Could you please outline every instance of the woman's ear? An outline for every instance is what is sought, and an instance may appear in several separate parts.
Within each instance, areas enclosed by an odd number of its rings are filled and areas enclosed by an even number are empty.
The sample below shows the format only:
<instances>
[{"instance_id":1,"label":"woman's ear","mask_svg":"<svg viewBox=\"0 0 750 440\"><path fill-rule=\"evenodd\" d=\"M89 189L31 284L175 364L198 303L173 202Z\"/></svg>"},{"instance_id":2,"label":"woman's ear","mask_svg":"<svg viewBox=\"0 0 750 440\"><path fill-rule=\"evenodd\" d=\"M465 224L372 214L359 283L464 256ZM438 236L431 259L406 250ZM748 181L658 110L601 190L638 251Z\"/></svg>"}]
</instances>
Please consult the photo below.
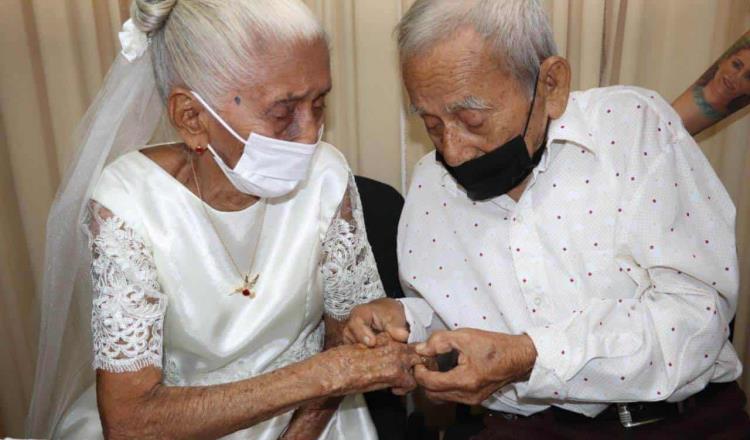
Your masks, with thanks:
<instances>
[{"instance_id":1,"label":"woman's ear","mask_svg":"<svg viewBox=\"0 0 750 440\"><path fill-rule=\"evenodd\" d=\"M571 71L570 66L567 60L558 56L553 56L544 60L540 68L540 75L545 94L545 105L548 116L552 119L556 119L562 116L566 109L570 90Z\"/></svg>"},{"instance_id":2,"label":"woman's ear","mask_svg":"<svg viewBox=\"0 0 750 440\"><path fill-rule=\"evenodd\" d=\"M172 124L176 129L180 136L189 148L196 151L204 151L209 141L207 126L204 122L204 108L188 89L181 87L175 87L170 93L167 104L168 115Z\"/></svg>"}]
</instances>

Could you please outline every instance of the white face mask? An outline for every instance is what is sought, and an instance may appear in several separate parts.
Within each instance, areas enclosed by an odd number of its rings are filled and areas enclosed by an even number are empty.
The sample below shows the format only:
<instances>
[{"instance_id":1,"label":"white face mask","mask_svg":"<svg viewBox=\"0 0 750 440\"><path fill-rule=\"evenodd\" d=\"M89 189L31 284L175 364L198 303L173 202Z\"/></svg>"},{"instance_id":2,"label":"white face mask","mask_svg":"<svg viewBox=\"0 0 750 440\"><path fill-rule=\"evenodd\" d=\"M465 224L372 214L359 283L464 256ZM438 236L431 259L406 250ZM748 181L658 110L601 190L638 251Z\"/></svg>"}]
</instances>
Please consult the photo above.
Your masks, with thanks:
<instances>
[{"instance_id":1,"label":"white face mask","mask_svg":"<svg viewBox=\"0 0 750 440\"><path fill-rule=\"evenodd\" d=\"M207 145L216 162L231 183L241 192L263 198L272 198L284 196L295 190L301 182L307 178L312 162L313 156L322 139L323 127L319 130L317 143L307 144L287 141L270 138L253 133L245 141L195 92L191 92L215 118L237 139L245 144L241 158L233 169L228 166L216 152L210 144Z\"/></svg>"}]
</instances>

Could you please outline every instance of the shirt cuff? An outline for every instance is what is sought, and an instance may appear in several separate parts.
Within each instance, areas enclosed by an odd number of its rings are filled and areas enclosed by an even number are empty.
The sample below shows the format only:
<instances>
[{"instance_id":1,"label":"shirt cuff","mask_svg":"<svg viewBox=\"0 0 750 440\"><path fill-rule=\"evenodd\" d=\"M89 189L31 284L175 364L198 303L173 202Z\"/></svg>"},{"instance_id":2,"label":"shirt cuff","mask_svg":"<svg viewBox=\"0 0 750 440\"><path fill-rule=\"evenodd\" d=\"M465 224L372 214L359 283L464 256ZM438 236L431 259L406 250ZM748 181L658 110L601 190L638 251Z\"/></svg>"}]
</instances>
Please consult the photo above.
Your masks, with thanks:
<instances>
[{"instance_id":1,"label":"shirt cuff","mask_svg":"<svg viewBox=\"0 0 750 440\"><path fill-rule=\"evenodd\" d=\"M569 371L572 357L567 339L564 333L557 329L550 327L537 327L528 330L526 334L532 339L537 353L537 357L530 376L527 382L517 384L517 391L520 397L525 398L548 399L566 399L564 373Z\"/></svg>"},{"instance_id":2,"label":"shirt cuff","mask_svg":"<svg viewBox=\"0 0 750 440\"><path fill-rule=\"evenodd\" d=\"M582 342L578 342L580 338L574 337L559 328L550 326L528 329L526 334L531 338L537 352L537 358L528 381L517 388L520 396L524 398L564 400L569 398L569 382L594 358L611 359L633 355L642 345L641 339L631 333L622 331L615 333L595 335L590 330L588 339Z\"/></svg>"},{"instance_id":3,"label":"shirt cuff","mask_svg":"<svg viewBox=\"0 0 750 440\"><path fill-rule=\"evenodd\" d=\"M413 343L426 342L428 335L428 329L432 323L434 312L424 299L420 298L399 298L398 301L400 301L404 308L405 318L409 326L410 332L407 343Z\"/></svg>"}]
</instances>

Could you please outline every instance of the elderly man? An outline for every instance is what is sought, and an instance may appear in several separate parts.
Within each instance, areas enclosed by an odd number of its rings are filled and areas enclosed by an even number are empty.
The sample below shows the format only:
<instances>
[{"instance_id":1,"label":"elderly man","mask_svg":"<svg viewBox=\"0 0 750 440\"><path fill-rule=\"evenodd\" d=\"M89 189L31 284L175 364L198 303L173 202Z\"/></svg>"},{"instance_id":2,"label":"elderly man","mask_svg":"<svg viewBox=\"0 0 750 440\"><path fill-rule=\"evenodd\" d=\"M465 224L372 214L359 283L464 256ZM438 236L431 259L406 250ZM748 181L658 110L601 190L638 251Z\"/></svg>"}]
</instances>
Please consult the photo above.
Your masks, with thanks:
<instances>
[{"instance_id":1,"label":"elderly man","mask_svg":"<svg viewBox=\"0 0 750 440\"><path fill-rule=\"evenodd\" d=\"M415 296L399 302L386 299L356 308L346 330L347 337L373 345L375 333L386 332L399 341L422 342L416 350L425 357L456 351L459 363L448 372L431 371L420 365L414 370L417 381L434 399L484 405L489 411L481 438L512 436L626 436L629 429L643 434L681 431L694 435L748 432L747 416L743 413L744 396L734 382L743 368L728 338L737 300L738 272L734 233L735 209L723 186L671 107L654 92L630 87L615 87L570 93L570 66L556 51L547 18L537 0L416 1L397 28L404 81L416 114L420 115L436 148L417 164L399 230L399 258L402 282Z\"/></svg>"}]
</instances>

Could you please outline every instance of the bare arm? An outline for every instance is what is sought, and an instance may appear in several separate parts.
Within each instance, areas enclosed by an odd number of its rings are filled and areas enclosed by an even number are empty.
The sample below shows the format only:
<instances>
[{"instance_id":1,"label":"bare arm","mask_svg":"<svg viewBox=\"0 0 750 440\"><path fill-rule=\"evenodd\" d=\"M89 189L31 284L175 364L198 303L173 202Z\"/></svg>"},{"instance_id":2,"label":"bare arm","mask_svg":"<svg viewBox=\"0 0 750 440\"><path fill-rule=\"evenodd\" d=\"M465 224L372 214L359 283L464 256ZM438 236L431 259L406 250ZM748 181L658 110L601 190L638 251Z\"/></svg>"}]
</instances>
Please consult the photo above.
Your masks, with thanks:
<instances>
[{"instance_id":1,"label":"bare arm","mask_svg":"<svg viewBox=\"0 0 750 440\"><path fill-rule=\"evenodd\" d=\"M335 348L293 365L243 381L220 385L200 387L169 387L162 384L161 369L148 367L133 373L113 373L97 369L97 393L99 410L105 436L113 439L128 438L217 438L251 426L304 404L330 396L338 396L395 386L414 387L410 369L421 360L407 345L395 343L390 343L373 349L360 345L349 345Z\"/></svg>"},{"instance_id":2,"label":"bare arm","mask_svg":"<svg viewBox=\"0 0 750 440\"><path fill-rule=\"evenodd\" d=\"M320 434L325 428L331 418L337 410L342 400L342 397L330 397L307 404L301 407L296 411L285 432L281 439L286 440L296 440L317 439ZM332 318L324 315L326 332L324 349L327 350L342 344L343 323Z\"/></svg>"},{"instance_id":3,"label":"bare arm","mask_svg":"<svg viewBox=\"0 0 750 440\"><path fill-rule=\"evenodd\" d=\"M744 107L750 102L750 30L742 36L696 81L675 100L672 105L681 117L686 128L691 135L695 135Z\"/></svg>"}]
</instances>

